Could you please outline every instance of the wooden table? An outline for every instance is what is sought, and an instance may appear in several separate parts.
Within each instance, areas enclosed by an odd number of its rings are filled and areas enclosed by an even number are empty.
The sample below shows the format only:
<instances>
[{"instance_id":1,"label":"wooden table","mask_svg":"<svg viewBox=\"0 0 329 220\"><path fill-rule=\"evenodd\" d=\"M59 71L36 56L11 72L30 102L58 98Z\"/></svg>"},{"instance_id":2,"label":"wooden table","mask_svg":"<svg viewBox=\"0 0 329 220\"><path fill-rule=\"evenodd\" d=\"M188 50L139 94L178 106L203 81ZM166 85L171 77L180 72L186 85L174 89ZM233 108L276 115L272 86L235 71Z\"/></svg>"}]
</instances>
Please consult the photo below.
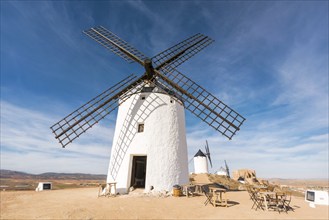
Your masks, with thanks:
<instances>
[{"instance_id":1,"label":"wooden table","mask_svg":"<svg viewBox=\"0 0 329 220\"><path fill-rule=\"evenodd\" d=\"M226 190L221 188L215 187L209 187L210 192L213 194L212 199L213 206L220 205L218 206L223 206L227 207L227 203Z\"/></svg>"},{"instance_id":2,"label":"wooden table","mask_svg":"<svg viewBox=\"0 0 329 220\"><path fill-rule=\"evenodd\" d=\"M196 187L195 192L202 194L203 192L202 193L202 188L200 188L204 185L210 184L208 183L194 183L193 185L197 186Z\"/></svg>"},{"instance_id":3,"label":"wooden table","mask_svg":"<svg viewBox=\"0 0 329 220\"><path fill-rule=\"evenodd\" d=\"M260 185L256 185L251 187L254 187L252 188L259 190L261 192L267 192L268 188L267 186Z\"/></svg>"}]
</instances>

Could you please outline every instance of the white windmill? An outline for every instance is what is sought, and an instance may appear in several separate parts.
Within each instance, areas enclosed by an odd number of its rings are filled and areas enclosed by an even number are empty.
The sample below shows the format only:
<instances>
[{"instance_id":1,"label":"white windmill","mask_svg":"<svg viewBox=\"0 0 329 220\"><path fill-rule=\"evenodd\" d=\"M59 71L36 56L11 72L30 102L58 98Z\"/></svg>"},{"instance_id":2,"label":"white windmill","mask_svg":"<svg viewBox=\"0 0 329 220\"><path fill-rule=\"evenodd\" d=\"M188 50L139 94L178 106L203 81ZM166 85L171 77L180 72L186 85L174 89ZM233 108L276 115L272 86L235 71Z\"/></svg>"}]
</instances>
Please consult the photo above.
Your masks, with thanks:
<instances>
[{"instance_id":1,"label":"white windmill","mask_svg":"<svg viewBox=\"0 0 329 220\"><path fill-rule=\"evenodd\" d=\"M188 182L188 167L184 107L212 127L230 139L239 129L245 119L232 109L184 75L174 69L214 41L201 34L197 34L162 52L150 59L111 32L102 27L95 27L83 32L105 47L129 62L136 62L144 66L145 72L141 77L130 75L84 105L51 127L53 132L63 147L70 143L119 106L108 173L107 182L117 181L117 191L125 193L132 186L145 188L146 191L152 189L159 191L165 190L169 191L176 184L183 184Z\"/></svg>"},{"instance_id":2,"label":"white windmill","mask_svg":"<svg viewBox=\"0 0 329 220\"><path fill-rule=\"evenodd\" d=\"M206 139L205 152L205 153L200 150L196 153L193 159L194 161L194 173L198 174L203 173L209 173L208 166L208 160L212 168L212 162L211 160L209 146L207 141Z\"/></svg>"}]
</instances>

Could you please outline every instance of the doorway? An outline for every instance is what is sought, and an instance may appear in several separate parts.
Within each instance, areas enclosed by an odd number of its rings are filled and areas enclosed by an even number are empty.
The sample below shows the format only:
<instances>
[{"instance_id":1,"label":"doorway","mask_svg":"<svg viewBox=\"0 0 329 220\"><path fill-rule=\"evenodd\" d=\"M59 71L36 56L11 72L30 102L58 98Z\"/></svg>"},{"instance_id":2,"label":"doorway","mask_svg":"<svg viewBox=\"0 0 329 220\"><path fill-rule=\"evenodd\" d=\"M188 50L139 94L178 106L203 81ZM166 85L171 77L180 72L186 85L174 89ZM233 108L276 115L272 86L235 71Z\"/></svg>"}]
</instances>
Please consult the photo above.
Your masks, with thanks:
<instances>
[{"instance_id":1,"label":"doorway","mask_svg":"<svg viewBox=\"0 0 329 220\"><path fill-rule=\"evenodd\" d=\"M146 172L146 170L147 156L133 156L132 168L131 185L132 186L135 188L145 188Z\"/></svg>"}]
</instances>

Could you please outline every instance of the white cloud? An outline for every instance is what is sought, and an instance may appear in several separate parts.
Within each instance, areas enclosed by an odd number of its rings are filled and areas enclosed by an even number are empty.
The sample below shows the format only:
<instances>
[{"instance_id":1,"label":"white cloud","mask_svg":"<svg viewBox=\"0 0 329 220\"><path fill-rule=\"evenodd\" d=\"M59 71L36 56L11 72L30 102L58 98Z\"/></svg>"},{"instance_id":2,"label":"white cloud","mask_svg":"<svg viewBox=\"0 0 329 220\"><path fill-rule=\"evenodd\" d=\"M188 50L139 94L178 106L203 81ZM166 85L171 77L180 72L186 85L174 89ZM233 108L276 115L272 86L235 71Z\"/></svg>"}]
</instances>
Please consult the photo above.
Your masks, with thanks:
<instances>
[{"instance_id":1,"label":"white cloud","mask_svg":"<svg viewBox=\"0 0 329 220\"><path fill-rule=\"evenodd\" d=\"M58 116L53 115L17 106L7 102L1 101L1 169L11 169L36 173L52 171L75 172L106 173L107 167L109 160L111 145L113 134L113 129L100 124L96 125L85 134L64 149L62 149L53 136L49 127L53 124Z\"/></svg>"},{"instance_id":2,"label":"white cloud","mask_svg":"<svg viewBox=\"0 0 329 220\"><path fill-rule=\"evenodd\" d=\"M229 166L231 171L244 168L255 169L260 177L267 178L273 177L290 178L328 178L328 133L320 135L311 136L304 140L287 133L274 130L268 131L260 129L249 130L248 126L242 128L238 135L234 137L232 141L228 141L225 137L215 133L206 135L194 135L193 132L187 134L188 138L189 152L189 158L192 158L199 148L204 151L205 140L207 139L210 147L212 160L214 167L210 170L213 172L219 169L220 166L224 166L224 160L227 160ZM193 162L190 165L190 171L193 171Z\"/></svg>"},{"instance_id":3,"label":"white cloud","mask_svg":"<svg viewBox=\"0 0 329 220\"><path fill-rule=\"evenodd\" d=\"M328 22L323 22L318 14L314 19L310 19L306 16L308 12L315 10L304 5L298 9L291 7L282 8L282 5L275 4L275 7L268 7L261 13L256 12L254 17L249 15L230 34L230 42L223 47L222 55L214 56L221 67L216 71L222 74L215 80L211 79L211 83L218 86L218 96L230 105L234 104L238 106L236 110L243 107L246 112L253 113L246 116L247 120L232 142L226 142L220 136L214 139L214 156L221 160L228 159L235 168L241 168L245 167L255 169L263 177L275 176L280 177L307 178L328 177L328 67L327 38ZM265 76L258 74L268 74L269 79L266 84L258 79ZM232 70L231 66L237 72L228 72L223 66ZM244 62L239 62L246 58L251 58ZM202 137L209 140L212 136ZM249 65L255 61L260 62ZM244 100L240 105L239 100ZM280 10L280 14L274 13ZM258 57L261 51L262 57ZM263 70L259 67L268 68Z\"/></svg>"},{"instance_id":4,"label":"white cloud","mask_svg":"<svg viewBox=\"0 0 329 220\"><path fill-rule=\"evenodd\" d=\"M56 142L49 128L56 116L15 106L7 102L1 102L1 168L37 173L52 171L61 172L106 173L108 164L113 133L113 125L108 128L98 124L80 138L63 150ZM224 165L224 160L228 161L231 171L242 168L248 168L255 169L260 177L312 178L321 177L326 177L328 161L327 157L328 153L328 134L309 136L303 139L276 129L267 130L262 127L251 128L246 124L232 141L228 141L225 137L214 131L206 125L200 122L194 126L188 128L187 138L190 158L200 149L204 150L205 140L209 142L214 167L211 171L216 171L219 167ZM191 171L193 170L193 161L190 165Z\"/></svg>"}]
</instances>

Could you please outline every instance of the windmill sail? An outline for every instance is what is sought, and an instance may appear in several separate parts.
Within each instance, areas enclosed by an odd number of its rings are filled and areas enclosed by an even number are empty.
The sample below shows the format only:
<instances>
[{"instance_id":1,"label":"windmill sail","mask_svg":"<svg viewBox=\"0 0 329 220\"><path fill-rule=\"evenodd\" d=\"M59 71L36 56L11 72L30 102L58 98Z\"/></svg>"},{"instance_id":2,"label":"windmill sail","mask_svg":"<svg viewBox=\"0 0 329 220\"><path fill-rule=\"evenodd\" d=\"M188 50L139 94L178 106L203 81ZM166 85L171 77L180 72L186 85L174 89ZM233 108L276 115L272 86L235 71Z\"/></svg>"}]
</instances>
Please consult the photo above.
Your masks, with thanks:
<instances>
[{"instance_id":1,"label":"windmill sail","mask_svg":"<svg viewBox=\"0 0 329 220\"><path fill-rule=\"evenodd\" d=\"M124 94L128 92L133 90L135 91L141 89L143 82L142 78L136 79L136 76L130 75L115 85L108 89L85 104L52 126L51 127L56 139L58 139L62 146L64 147L89 129L114 110L119 104L118 99ZM125 97L122 101L123 101L129 97Z\"/></svg>"},{"instance_id":2,"label":"windmill sail","mask_svg":"<svg viewBox=\"0 0 329 220\"><path fill-rule=\"evenodd\" d=\"M139 51L110 31L101 26L93 28L83 31L83 32L90 37L105 47L124 59L128 62L130 63L135 61L143 65L144 65L144 60L148 58L147 57Z\"/></svg>"},{"instance_id":3,"label":"windmill sail","mask_svg":"<svg viewBox=\"0 0 329 220\"><path fill-rule=\"evenodd\" d=\"M157 80L165 87L169 90L173 91L179 95L183 99L185 106L185 108L209 125L221 133L228 138L231 139L240 128L245 120L245 118L229 107L217 98L190 79L179 72L173 68L166 67L161 69L160 71L156 71L157 75Z\"/></svg>"},{"instance_id":4,"label":"windmill sail","mask_svg":"<svg viewBox=\"0 0 329 220\"><path fill-rule=\"evenodd\" d=\"M193 35L193 36L158 54L152 58L153 65L154 63L155 65L155 69L160 69L164 66L168 65L169 64L174 68L180 65L187 60L206 47L213 42L213 40L207 36L206 36L199 33L195 35Z\"/></svg>"},{"instance_id":5,"label":"windmill sail","mask_svg":"<svg viewBox=\"0 0 329 220\"><path fill-rule=\"evenodd\" d=\"M110 31L100 26L83 31L85 34L116 54L129 62L136 62L144 66L146 71L139 79L134 76L129 76L87 103L51 127L56 139L58 139L62 146L64 147L98 122L115 109L119 105L118 100L125 101L128 97L123 95L138 91L147 83L153 83L169 94L183 101L185 108L212 127L230 139L231 139L240 128L245 119L239 114L200 86L174 68L177 67L213 42L209 37L201 34L196 34L153 57L152 60ZM155 64L155 69L152 65Z\"/></svg>"}]
</instances>

